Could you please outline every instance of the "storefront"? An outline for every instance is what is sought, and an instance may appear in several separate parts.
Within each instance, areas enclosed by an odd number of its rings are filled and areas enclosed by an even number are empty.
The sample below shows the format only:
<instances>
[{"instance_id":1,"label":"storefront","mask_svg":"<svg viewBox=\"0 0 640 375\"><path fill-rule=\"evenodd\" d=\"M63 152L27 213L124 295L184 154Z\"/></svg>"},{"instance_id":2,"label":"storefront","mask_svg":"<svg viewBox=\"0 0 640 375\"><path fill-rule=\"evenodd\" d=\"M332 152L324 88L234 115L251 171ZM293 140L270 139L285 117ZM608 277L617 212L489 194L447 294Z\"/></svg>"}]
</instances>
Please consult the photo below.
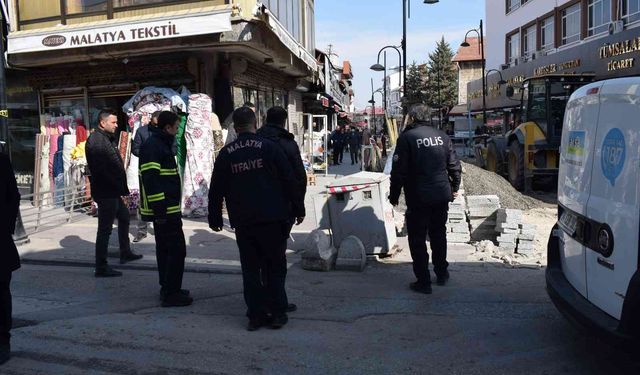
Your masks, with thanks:
<instances>
[{"instance_id":1,"label":"storefront","mask_svg":"<svg viewBox=\"0 0 640 375\"><path fill-rule=\"evenodd\" d=\"M488 76L487 81L486 110L490 113L496 113L495 117L491 115L492 122L498 121L507 125L518 120L518 109L521 95L520 90L524 79L555 74L594 76L596 80L630 76L636 76L640 74L640 28L632 28L603 38L585 42L577 46L529 61ZM477 80L468 83L468 99L471 103L471 113L481 113L483 108L482 93L482 80ZM513 97L507 96L507 88L513 89ZM500 79L507 82L506 86L497 84Z\"/></svg>"}]
</instances>

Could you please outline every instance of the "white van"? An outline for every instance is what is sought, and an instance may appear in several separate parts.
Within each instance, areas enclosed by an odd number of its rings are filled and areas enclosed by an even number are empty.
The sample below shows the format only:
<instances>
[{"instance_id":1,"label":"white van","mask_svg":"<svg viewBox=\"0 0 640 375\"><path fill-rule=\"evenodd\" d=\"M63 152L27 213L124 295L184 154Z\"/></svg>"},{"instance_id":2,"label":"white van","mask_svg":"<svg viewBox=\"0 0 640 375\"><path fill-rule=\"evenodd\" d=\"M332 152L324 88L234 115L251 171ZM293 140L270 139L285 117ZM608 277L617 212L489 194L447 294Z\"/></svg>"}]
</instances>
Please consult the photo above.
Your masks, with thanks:
<instances>
[{"instance_id":1,"label":"white van","mask_svg":"<svg viewBox=\"0 0 640 375\"><path fill-rule=\"evenodd\" d=\"M568 317L619 343L637 345L640 339L640 76L602 81L584 86L573 93L566 107L560 153L560 164L558 184L558 221L548 242L548 267L546 271L547 290L556 307Z\"/></svg>"}]
</instances>

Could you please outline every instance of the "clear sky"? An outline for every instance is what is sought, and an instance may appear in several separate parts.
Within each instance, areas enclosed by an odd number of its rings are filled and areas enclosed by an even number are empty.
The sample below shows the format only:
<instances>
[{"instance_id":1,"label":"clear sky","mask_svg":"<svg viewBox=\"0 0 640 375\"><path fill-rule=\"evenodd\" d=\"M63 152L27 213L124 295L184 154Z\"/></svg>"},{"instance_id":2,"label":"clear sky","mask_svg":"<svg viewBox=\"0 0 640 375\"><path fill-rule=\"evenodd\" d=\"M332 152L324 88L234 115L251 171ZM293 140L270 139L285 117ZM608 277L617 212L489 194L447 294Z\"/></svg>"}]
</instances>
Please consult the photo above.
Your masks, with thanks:
<instances>
[{"instance_id":1,"label":"clear sky","mask_svg":"<svg viewBox=\"0 0 640 375\"><path fill-rule=\"evenodd\" d=\"M339 61L348 60L352 62L354 77L354 90L356 98L356 107L361 109L365 107L371 95L371 86L370 79L374 77L374 85L376 89L382 86L383 73L371 71L369 67L376 62L377 53L382 47L392 44L399 46L402 38L402 0L317 0L315 4L316 26L316 47L324 51L329 44L333 44L333 51L339 55ZM429 52L435 47L435 42L444 36L455 53L466 32L473 28L478 28L480 19L484 17L484 0L443 0L433 5L424 4L422 0L411 0L411 17L408 21L408 66L413 61L420 63L427 62ZM387 67L397 65L397 53L388 48L387 57ZM376 93L376 102L380 101L380 96Z\"/></svg>"}]
</instances>

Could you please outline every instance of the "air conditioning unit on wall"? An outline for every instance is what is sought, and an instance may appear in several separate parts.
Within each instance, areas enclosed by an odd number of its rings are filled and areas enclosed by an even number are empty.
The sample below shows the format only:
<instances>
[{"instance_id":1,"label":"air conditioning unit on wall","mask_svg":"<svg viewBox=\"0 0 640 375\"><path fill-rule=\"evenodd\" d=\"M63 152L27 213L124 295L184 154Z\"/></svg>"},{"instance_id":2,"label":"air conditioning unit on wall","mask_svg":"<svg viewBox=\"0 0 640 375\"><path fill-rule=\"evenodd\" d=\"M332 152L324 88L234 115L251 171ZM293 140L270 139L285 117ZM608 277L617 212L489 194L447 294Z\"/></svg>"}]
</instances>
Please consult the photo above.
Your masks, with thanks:
<instances>
[{"instance_id":1,"label":"air conditioning unit on wall","mask_svg":"<svg viewBox=\"0 0 640 375\"><path fill-rule=\"evenodd\" d=\"M621 32L624 31L624 21L622 20L617 20L619 21L614 21L610 23L609 28L609 34L616 34Z\"/></svg>"}]
</instances>

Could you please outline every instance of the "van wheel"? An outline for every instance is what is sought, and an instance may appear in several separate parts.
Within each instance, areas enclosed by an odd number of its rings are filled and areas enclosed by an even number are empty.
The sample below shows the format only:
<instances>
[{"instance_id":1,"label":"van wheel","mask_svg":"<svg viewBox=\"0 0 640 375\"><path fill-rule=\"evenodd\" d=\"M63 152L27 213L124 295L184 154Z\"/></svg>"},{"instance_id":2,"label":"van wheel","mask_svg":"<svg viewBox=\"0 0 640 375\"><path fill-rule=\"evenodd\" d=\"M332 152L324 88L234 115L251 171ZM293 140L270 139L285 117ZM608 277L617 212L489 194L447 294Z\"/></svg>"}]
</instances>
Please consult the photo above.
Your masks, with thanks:
<instances>
[{"instance_id":1,"label":"van wheel","mask_svg":"<svg viewBox=\"0 0 640 375\"><path fill-rule=\"evenodd\" d=\"M498 174L502 174L502 168L500 161L501 159L498 154L498 148L494 142L489 142L487 146L486 169L490 171Z\"/></svg>"},{"instance_id":2,"label":"van wheel","mask_svg":"<svg viewBox=\"0 0 640 375\"><path fill-rule=\"evenodd\" d=\"M524 183L525 179L524 172L525 165L524 156L524 150L522 146L518 141L514 141L509 145L508 168L508 174L509 180L512 186L516 189L520 191L524 190Z\"/></svg>"}]
</instances>

